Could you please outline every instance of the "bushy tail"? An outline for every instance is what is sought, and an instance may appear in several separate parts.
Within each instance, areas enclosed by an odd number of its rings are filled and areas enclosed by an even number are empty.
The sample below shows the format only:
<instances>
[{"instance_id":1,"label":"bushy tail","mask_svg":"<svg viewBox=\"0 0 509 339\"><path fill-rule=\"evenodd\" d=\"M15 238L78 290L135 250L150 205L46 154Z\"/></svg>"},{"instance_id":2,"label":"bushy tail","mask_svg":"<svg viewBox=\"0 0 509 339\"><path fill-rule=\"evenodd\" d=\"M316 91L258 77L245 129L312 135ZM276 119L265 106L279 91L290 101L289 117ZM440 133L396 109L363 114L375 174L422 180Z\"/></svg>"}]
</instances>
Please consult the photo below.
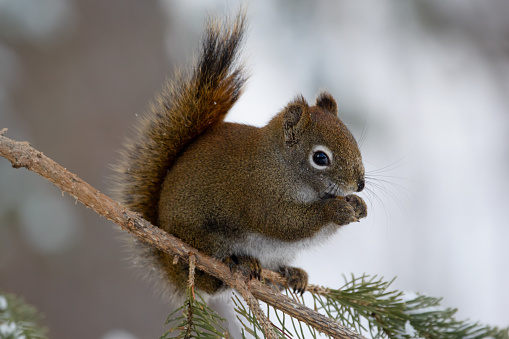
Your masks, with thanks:
<instances>
[{"instance_id":1,"label":"bushy tail","mask_svg":"<svg viewBox=\"0 0 509 339\"><path fill-rule=\"evenodd\" d=\"M184 75L177 74L175 79L169 82L161 95L157 97L156 103L151 106L150 110L141 120L136 127L134 137L127 141L121 155L120 163L114 167L117 174L115 191L119 200L131 210L142 213L143 217L152 223L157 224L157 210L161 186L168 170L183 149L215 122L222 120L240 96L247 77L238 59L239 50L245 31L245 14L239 13L233 23L221 23L208 19L199 57L190 74Z\"/></svg>"}]
</instances>

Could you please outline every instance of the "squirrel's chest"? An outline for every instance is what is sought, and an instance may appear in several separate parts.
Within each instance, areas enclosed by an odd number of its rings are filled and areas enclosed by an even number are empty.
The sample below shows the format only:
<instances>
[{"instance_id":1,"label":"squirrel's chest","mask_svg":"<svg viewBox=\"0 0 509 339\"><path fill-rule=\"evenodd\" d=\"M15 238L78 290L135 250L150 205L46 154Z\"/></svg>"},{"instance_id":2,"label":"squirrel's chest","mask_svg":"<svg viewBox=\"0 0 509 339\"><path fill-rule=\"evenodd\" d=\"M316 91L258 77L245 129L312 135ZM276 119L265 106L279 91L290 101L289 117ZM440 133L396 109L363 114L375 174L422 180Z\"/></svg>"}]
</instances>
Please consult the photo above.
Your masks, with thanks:
<instances>
[{"instance_id":1,"label":"squirrel's chest","mask_svg":"<svg viewBox=\"0 0 509 339\"><path fill-rule=\"evenodd\" d=\"M233 254L238 255L247 255L257 258L260 262L263 268L277 270L279 267L288 265L295 257L299 251L317 245L322 244L340 227L332 223L323 228L313 236L308 238L296 241L283 241L267 237L261 234L251 233L246 236L243 240L238 242L233 248Z\"/></svg>"}]
</instances>

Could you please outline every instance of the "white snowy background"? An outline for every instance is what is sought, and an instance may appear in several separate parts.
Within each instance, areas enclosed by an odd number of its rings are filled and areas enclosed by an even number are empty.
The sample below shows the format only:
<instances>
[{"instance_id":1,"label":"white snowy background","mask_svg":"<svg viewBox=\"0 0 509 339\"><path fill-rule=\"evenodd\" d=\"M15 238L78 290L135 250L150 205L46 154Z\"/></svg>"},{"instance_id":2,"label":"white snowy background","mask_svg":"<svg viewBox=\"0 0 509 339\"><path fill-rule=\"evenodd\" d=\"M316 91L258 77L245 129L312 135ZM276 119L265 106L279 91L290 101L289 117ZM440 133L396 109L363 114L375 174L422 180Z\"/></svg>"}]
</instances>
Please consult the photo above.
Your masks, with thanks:
<instances>
[{"instance_id":1,"label":"white snowy background","mask_svg":"<svg viewBox=\"0 0 509 339\"><path fill-rule=\"evenodd\" d=\"M245 94L227 119L261 126L299 92L312 102L320 89L328 89L338 100L340 115L360 142L369 184L361 196L368 201L369 217L358 224L348 225L322 247L302 253L295 263L309 272L311 283L339 287L343 282L342 274L397 276L393 288L445 298L442 305L459 309L456 317L498 326L508 326L509 234L507 215L509 203L509 7L505 1L463 2L381 0L376 2L358 1L259 1L248 3L249 31L244 53L251 75ZM77 39L83 7L80 2L42 1L55 10L33 10L34 0L0 1L0 126L9 128L9 137L31 141L33 145L66 166L65 153L74 152L66 138L75 135L84 148L91 146L98 156L75 161L72 169L107 192L108 167L137 112L141 113L172 67L149 70L156 74L135 105L116 107L113 101L100 112L90 112L99 126L79 135L83 114L73 104L73 82L65 92L72 97L66 104L20 94L18 89L33 76L18 56L30 48L52 55L66 41ZM94 292L76 282L83 276L94 276L94 265L108 257L122 257L112 231L88 241L95 244L109 241L107 253L88 265L84 239L100 235L88 235L89 229L110 227L87 212L85 219L69 199L36 177L13 170L5 160L0 160L0 289L24 295L42 311L49 313L48 325L60 334L78 334L58 323L62 309L75 306L62 302L57 284L70 296ZM159 1L157 5L160 53L169 60L185 60L196 46L206 11L227 14L238 9L239 1ZM111 311L100 315L101 306L76 299L94 321L115 326L102 332L103 338L146 338L146 327L135 327L128 316ZM123 285L114 280L117 303L146 286L128 273L128 264L119 260ZM129 309L129 316L136 317L133 309L145 307L139 314L164 310L158 319L160 326L151 330L153 335L161 334L166 308L153 296L143 304L133 302L119 309ZM127 91L110 78L118 75L105 73L94 80L114 85L106 90L120 105ZM19 259L21 250L10 239L18 239L26 252L44 257L44 262L26 269L27 259ZM114 68L116 56L99 49L84 54ZM38 102L46 102L45 115L33 118L18 113L28 107L35 111ZM82 264L86 273L72 273L72 289L65 284L68 272ZM108 284L95 277L97 294L108 294ZM102 90L90 90L93 84L88 84L87 101L97 101ZM68 109L64 116L51 115L61 105ZM141 57L134 72L144 73L144 61ZM61 129L40 130L50 121ZM52 149L44 138L60 139ZM123 84L138 81L135 75L123 79ZM135 32L131 44L144 44ZM93 140L108 135L103 144ZM74 72L71 65L61 72ZM103 270L106 277L110 271L106 264ZM115 7L106 12L115 16ZM42 287L47 280L54 286ZM25 274L35 278L28 282Z\"/></svg>"}]
</instances>

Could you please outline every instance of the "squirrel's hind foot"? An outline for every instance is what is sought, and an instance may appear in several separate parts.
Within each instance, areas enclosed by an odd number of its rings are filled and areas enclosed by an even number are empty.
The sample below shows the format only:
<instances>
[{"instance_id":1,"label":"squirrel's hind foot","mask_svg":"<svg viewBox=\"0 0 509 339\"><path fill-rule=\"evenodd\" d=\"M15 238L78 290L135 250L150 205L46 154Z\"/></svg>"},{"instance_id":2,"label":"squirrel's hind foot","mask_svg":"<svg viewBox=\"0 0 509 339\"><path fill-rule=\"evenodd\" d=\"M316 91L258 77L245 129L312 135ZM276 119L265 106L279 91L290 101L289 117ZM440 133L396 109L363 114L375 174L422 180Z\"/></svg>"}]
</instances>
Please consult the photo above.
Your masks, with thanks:
<instances>
[{"instance_id":1,"label":"squirrel's hind foot","mask_svg":"<svg viewBox=\"0 0 509 339\"><path fill-rule=\"evenodd\" d=\"M245 275L250 277L248 279L256 279L261 280L261 272L262 268L259 260L255 258L250 256L238 255L231 255L230 257L226 258L225 262L229 267L231 271L239 271Z\"/></svg>"},{"instance_id":2,"label":"squirrel's hind foot","mask_svg":"<svg viewBox=\"0 0 509 339\"><path fill-rule=\"evenodd\" d=\"M301 296L305 292L308 284L308 274L302 269L288 266L284 266L279 269L279 273L285 278L287 279L287 284L288 288L292 289L294 293L299 293Z\"/></svg>"}]
</instances>

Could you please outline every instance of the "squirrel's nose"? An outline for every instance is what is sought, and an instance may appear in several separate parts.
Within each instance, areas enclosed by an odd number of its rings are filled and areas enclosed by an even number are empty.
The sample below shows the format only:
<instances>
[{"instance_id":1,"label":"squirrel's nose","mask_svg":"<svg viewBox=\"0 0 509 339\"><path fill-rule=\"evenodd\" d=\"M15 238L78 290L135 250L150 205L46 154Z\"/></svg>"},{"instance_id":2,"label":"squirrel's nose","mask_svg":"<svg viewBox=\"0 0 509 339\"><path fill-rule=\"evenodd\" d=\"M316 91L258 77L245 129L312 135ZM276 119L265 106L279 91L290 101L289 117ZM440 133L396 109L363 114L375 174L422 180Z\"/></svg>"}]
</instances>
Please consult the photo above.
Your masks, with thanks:
<instances>
[{"instance_id":1,"label":"squirrel's nose","mask_svg":"<svg viewBox=\"0 0 509 339\"><path fill-rule=\"evenodd\" d=\"M363 177L362 179L358 181L357 188L357 192L361 192L364 189L365 185L365 180Z\"/></svg>"}]
</instances>

